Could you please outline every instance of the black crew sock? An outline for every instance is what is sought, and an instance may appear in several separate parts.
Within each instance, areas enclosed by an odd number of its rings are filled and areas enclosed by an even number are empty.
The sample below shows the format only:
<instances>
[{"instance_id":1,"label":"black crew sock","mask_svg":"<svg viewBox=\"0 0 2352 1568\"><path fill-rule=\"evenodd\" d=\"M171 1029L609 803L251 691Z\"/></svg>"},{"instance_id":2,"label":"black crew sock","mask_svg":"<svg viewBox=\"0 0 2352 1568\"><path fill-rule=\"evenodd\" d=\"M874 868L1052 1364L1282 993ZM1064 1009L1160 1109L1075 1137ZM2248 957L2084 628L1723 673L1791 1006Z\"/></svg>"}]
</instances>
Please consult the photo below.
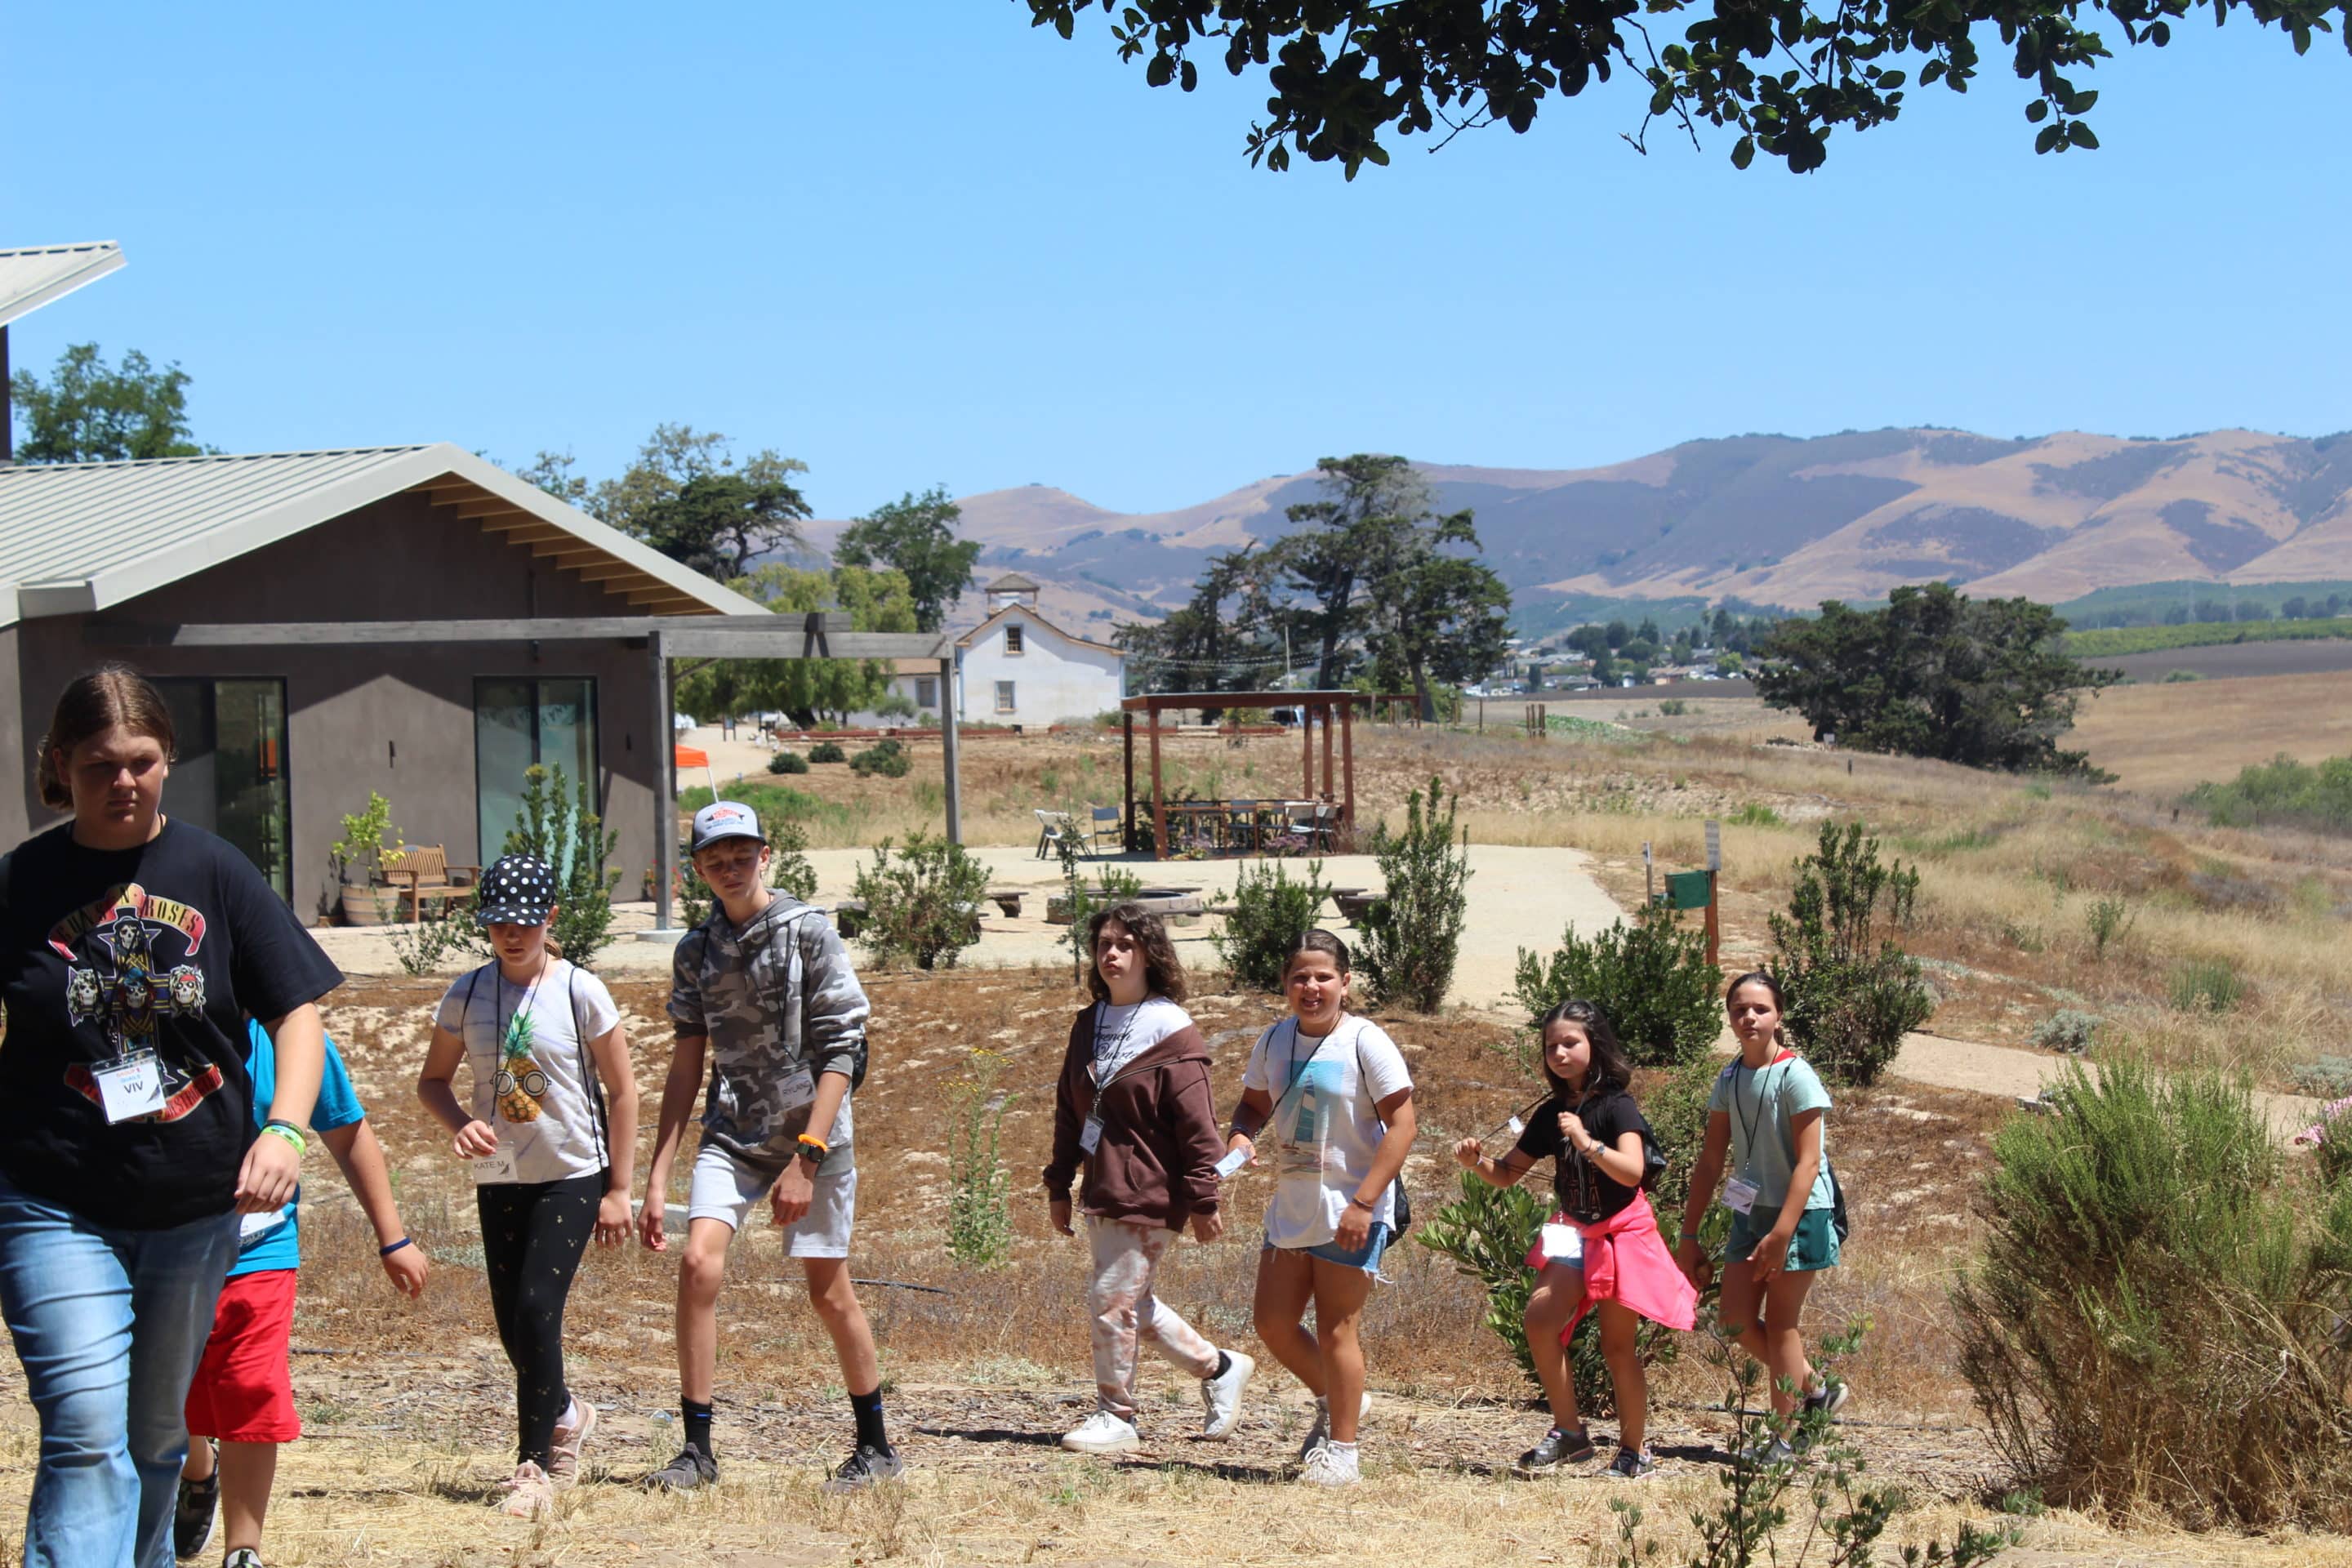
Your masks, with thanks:
<instances>
[{"instance_id":1,"label":"black crew sock","mask_svg":"<svg viewBox=\"0 0 2352 1568\"><path fill-rule=\"evenodd\" d=\"M887 1436L884 1420L882 1394L878 1388L865 1395L849 1395L856 1428L857 1445L882 1454L892 1453Z\"/></svg>"},{"instance_id":2,"label":"black crew sock","mask_svg":"<svg viewBox=\"0 0 2352 1568\"><path fill-rule=\"evenodd\" d=\"M707 1457L712 1455L711 1436L713 1407L711 1404L681 1398L681 1409L684 1418L686 1445L696 1447Z\"/></svg>"},{"instance_id":3,"label":"black crew sock","mask_svg":"<svg viewBox=\"0 0 2352 1568\"><path fill-rule=\"evenodd\" d=\"M1210 1376L1212 1380L1224 1376L1231 1370L1232 1361L1229 1352L1220 1350L1215 1369Z\"/></svg>"}]
</instances>

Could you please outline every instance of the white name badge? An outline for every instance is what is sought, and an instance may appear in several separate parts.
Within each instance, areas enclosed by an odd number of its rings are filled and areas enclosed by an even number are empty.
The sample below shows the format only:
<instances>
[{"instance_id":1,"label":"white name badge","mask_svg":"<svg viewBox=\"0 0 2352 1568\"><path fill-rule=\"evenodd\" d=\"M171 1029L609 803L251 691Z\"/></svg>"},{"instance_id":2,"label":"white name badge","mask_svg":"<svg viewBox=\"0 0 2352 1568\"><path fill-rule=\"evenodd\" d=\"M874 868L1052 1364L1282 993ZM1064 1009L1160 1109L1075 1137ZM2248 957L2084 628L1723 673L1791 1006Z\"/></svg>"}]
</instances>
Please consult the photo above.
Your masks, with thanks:
<instances>
[{"instance_id":1,"label":"white name badge","mask_svg":"<svg viewBox=\"0 0 2352 1568\"><path fill-rule=\"evenodd\" d=\"M1245 1164L1251 1156L1248 1149L1236 1149L1230 1152L1214 1165L1214 1172L1221 1180L1230 1177Z\"/></svg>"},{"instance_id":2,"label":"white name badge","mask_svg":"<svg viewBox=\"0 0 2352 1568\"><path fill-rule=\"evenodd\" d=\"M138 1051L95 1068L92 1072L100 1091L101 1106L110 1124L161 1111L165 1107L159 1058L151 1051Z\"/></svg>"},{"instance_id":3,"label":"white name badge","mask_svg":"<svg viewBox=\"0 0 2352 1568\"><path fill-rule=\"evenodd\" d=\"M1506 1122L1508 1132L1515 1137L1523 1134L1527 1126L1520 1117L1514 1115Z\"/></svg>"},{"instance_id":4,"label":"white name badge","mask_svg":"<svg viewBox=\"0 0 2352 1568\"><path fill-rule=\"evenodd\" d=\"M491 1155L470 1161L473 1181L478 1184L506 1184L517 1181L515 1152L501 1146Z\"/></svg>"},{"instance_id":5,"label":"white name badge","mask_svg":"<svg viewBox=\"0 0 2352 1568\"><path fill-rule=\"evenodd\" d=\"M1079 1138L1081 1152L1089 1155L1095 1152L1099 1142L1103 1129L1103 1123L1100 1117L1089 1114L1083 1122Z\"/></svg>"},{"instance_id":6,"label":"white name badge","mask_svg":"<svg viewBox=\"0 0 2352 1568\"><path fill-rule=\"evenodd\" d=\"M1548 1261L1580 1263L1583 1250L1581 1232L1576 1227L1568 1224L1548 1223L1542 1226L1541 1237L1543 1255Z\"/></svg>"},{"instance_id":7,"label":"white name badge","mask_svg":"<svg viewBox=\"0 0 2352 1568\"><path fill-rule=\"evenodd\" d=\"M1758 1185L1743 1178L1734 1177L1727 1181L1723 1192L1723 1202L1727 1207L1740 1215L1748 1215L1761 1192Z\"/></svg>"}]
</instances>

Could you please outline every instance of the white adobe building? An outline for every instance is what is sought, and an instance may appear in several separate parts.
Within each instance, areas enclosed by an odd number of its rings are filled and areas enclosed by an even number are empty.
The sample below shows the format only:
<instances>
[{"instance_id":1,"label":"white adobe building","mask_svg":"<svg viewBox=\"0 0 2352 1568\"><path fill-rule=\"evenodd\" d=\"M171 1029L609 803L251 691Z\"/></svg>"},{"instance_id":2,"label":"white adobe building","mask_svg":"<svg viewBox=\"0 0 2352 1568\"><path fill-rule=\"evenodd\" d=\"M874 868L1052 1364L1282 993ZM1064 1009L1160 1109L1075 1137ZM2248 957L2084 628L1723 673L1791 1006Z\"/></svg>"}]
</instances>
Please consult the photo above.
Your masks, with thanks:
<instances>
[{"instance_id":1,"label":"white adobe building","mask_svg":"<svg viewBox=\"0 0 2352 1568\"><path fill-rule=\"evenodd\" d=\"M991 613L984 621L956 641L958 673L957 711L960 721L1045 726L1058 722L1083 722L1117 709L1124 694L1124 650L1070 634L1046 620L1037 609L1039 584L1021 574L1008 574L990 583L984 590ZM919 684L919 677L901 676L901 689ZM919 705L922 692L909 690Z\"/></svg>"}]
</instances>

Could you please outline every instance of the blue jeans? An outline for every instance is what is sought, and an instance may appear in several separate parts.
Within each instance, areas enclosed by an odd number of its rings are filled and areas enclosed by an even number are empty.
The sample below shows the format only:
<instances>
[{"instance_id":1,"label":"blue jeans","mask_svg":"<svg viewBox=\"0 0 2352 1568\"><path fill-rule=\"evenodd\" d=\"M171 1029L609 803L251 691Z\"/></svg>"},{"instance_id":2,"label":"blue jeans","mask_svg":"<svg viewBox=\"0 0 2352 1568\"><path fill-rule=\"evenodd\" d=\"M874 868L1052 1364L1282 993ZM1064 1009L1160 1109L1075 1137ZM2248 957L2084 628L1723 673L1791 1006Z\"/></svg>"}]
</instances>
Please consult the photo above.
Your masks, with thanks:
<instances>
[{"instance_id":1,"label":"blue jeans","mask_svg":"<svg viewBox=\"0 0 2352 1568\"><path fill-rule=\"evenodd\" d=\"M209 1333L221 1285L236 1253L238 1220L234 1213L168 1229L146 1231L100 1226L55 1204L29 1195L0 1176L0 1301L41 1426L40 1458L29 1504L23 1554L24 1568L173 1568L173 1510L187 1439L182 1421L185 1396Z\"/></svg>"},{"instance_id":2,"label":"blue jeans","mask_svg":"<svg viewBox=\"0 0 2352 1568\"><path fill-rule=\"evenodd\" d=\"M1380 1264L1392 1235L1392 1227L1386 1223L1375 1222L1369 1228L1367 1241L1362 1248L1352 1249L1342 1248L1336 1240L1319 1246L1303 1248L1307 1255L1346 1267L1360 1268L1367 1274L1379 1278Z\"/></svg>"}]
</instances>

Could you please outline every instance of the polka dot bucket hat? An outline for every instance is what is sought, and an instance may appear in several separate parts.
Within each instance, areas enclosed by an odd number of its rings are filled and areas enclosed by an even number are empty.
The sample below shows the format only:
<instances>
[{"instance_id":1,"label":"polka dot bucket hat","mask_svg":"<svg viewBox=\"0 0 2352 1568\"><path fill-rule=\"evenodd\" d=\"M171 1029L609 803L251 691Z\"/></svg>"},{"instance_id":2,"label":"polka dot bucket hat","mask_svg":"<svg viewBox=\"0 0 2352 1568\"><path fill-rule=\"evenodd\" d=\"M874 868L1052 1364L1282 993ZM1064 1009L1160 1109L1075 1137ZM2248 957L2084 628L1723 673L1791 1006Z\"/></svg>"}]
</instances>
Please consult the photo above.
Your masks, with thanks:
<instances>
[{"instance_id":1,"label":"polka dot bucket hat","mask_svg":"<svg viewBox=\"0 0 2352 1568\"><path fill-rule=\"evenodd\" d=\"M551 867L539 858L526 854L511 854L502 857L484 876L477 920L479 924L541 925L547 921L557 900L556 878Z\"/></svg>"}]
</instances>

